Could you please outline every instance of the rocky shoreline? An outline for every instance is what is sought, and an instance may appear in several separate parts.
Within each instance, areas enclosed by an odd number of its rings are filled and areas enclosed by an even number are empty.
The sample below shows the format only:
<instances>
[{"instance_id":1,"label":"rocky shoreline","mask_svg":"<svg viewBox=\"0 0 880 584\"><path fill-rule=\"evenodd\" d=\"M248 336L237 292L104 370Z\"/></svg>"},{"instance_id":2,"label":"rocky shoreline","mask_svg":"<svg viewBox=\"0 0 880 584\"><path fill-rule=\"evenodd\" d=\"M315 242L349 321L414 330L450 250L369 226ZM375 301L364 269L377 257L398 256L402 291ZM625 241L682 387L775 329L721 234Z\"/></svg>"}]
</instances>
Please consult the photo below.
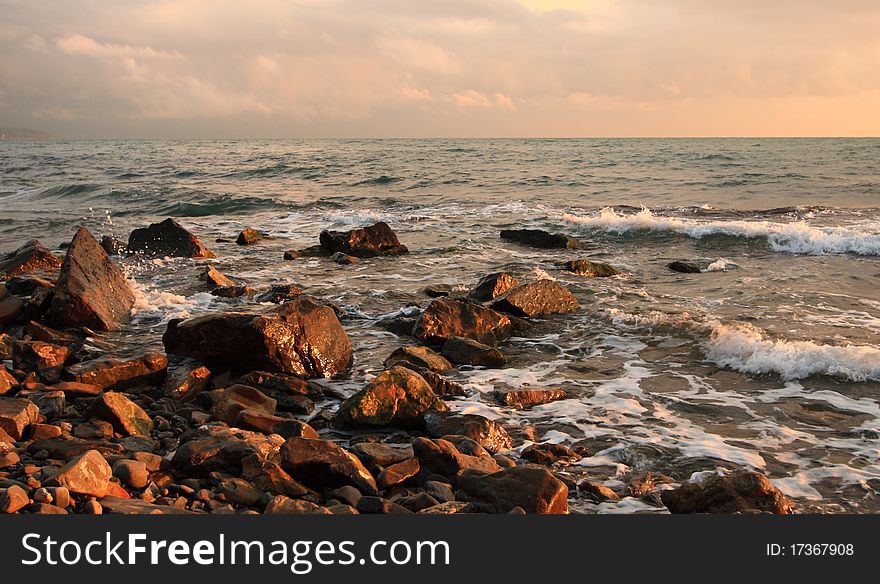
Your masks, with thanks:
<instances>
[{"instance_id":1,"label":"rocky shoreline","mask_svg":"<svg viewBox=\"0 0 880 584\"><path fill-rule=\"evenodd\" d=\"M566 287L552 280L521 282L505 272L488 273L467 293L435 286L424 290L433 300L423 309L382 323L402 344L388 356L381 371L352 396L340 396L314 380L347 374L353 365L352 343L334 305L287 284L261 292L230 279L209 262L217 256L173 218L132 231L127 243L79 228L61 259L35 240L0 258L0 421L0 513L276 513L345 514L368 513L568 513L571 497L605 501L633 495L652 501L674 513L792 512L792 504L764 476L745 469L674 487L660 477L641 477L622 492L588 480L577 480L564 469L588 453L558 444L536 443L518 451L513 449L523 439L482 415L453 413L445 402L467 392L445 375L458 366L500 367L508 362L503 343L513 336L526 336L541 319L579 311L580 303ZM97 356L85 346L108 331L125 330L135 298L115 257L124 254L152 257L183 257L205 262L201 285L217 296L243 298L278 305L258 313L226 311L169 321L162 337L164 353ZM316 246L284 252L284 261L316 256L346 266L370 257L390 261L409 250L386 223L380 223L344 232L323 231ZM571 236L534 230L505 230L500 235L508 244L581 251L587 246ZM567 397L563 389L521 387L494 393L499 404L523 409ZM561 268L583 277L608 277L619 273L614 266L585 259L565 263ZM235 240L240 246L259 245L265 234L246 228Z\"/></svg>"}]
</instances>

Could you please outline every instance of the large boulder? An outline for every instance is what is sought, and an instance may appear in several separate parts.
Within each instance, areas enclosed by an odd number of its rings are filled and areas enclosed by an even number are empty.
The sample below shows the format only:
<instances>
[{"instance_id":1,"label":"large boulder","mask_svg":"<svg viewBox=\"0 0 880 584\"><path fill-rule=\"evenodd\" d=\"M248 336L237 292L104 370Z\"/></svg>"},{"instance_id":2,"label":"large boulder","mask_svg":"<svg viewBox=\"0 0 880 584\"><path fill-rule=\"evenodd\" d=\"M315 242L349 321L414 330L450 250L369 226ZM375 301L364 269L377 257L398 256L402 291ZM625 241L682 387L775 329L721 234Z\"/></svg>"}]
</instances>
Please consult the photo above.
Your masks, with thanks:
<instances>
[{"instance_id":1,"label":"large boulder","mask_svg":"<svg viewBox=\"0 0 880 584\"><path fill-rule=\"evenodd\" d=\"M153 429L153 423L150 417L144 410L121 393L113 392L108 392L101 395L93 401L85 414L89 417L105 420L110 423L115 431L123 435L134 435L149 436Z\"/></svg>"},{"instance_id":2,"label":"large boulder","mask_svg":"<svg viewBox=\"0 0 880 584\"><path fill-rule=\"evenodd\" d=\"M515 287L492 304L493 309L516 316L533 318L545 316L556 313L565 313L577 311L581 306L573 295L567 288L552 280L543 279Z\"/></svg>"},{"instance_id":3,"label":"large boulder","mask_svg":"<svg viewBox=\"0 0 880 584\"><path fill-rule=\"evenodd\" d=\"M355 455L343 449L332 441L293 437L288 439L280 449L280 464L293 478L314 489L331 489L349 485L368 495L378 495L376 481Z\"/></svg>"},{"instance_id":4,"label":"large boulder","mask_svg":"<svg viewBox=\"0 0 880 584\"><path fill-rule=\"evenodd\" d=\"M41 270L53 271L59 269L62 263L61 259L53 254L37 240L31 240L14 251L0 257L0 280L5 280L20 274Z\"/></svg>"},{"instance_id":5,"label":"large boulder","mask_svg":"<svg viewBox=\"0 0 880 584\"><path fill-rule=\"evenodd\" d=\"M361 257L369 257L407 253L407 247L400 244L397 236L391 228L385 222L380 222L373 225L344 232L324 230L320 235L320 246L331 254L339 252L350 256Z\"/></svg>"},{"instance_id":6,"label":"large boulder","mask_svg":"<svg viewBox=\"0 0 880 584\"><path fill-rule=\"evenodd\" d=\"M422 425L424 413L432 410L445 411L449 408L433 391L426 381L417 373L400 365L379 373L364 389L342 402L335 418L341 426L377 426L416 427Z\"/></svg>"},{"instance_id":7,"label":"large boulder","mask_svg":"<svg viewBox=\"0 0 880 584\"><path fill-rule=\"evenodd\" d=\"M151 352L127 359L120 359L112 357L101 357L69 366L66 373L67 377L72 381L79 383L97 386L106 390L119 390L139 386L145 386L159 384L164 380L167 370L168 360L165 354Z\"/></svg>"},{"instance_id":8,"label":"large boulder","mask_svg":"<svg viewBox=\"0 0 880 584\"><path fill-rule=\"evenodd\" d=\"M495 507L496 511L506 513L519 506L529 514L568 514L568 487L545 468L531 465L524 465L506 469L487 475L474 471L463 472L458 479L458 485L470 498L485 502Z\"/></svg>"},{"instance_id":9,"label":"large boulder","mask_svg":"<svg viewBox=\"0 0 880 584\"><path fill-rule=\"evenodd\" d=\"M36 405L27 399L12 398L0 397L0 430L4 431L15 440L21 440L27 427L32 424L38 421L40 413Z\"/></svg>"},{"instance_id":10,"label":"large boulder","mask_svg":"<svg viewBox=\"0 0 880 584\"><path fill-rule=\"evenodd\" d=\"M516 229L514 230L502 230L500 233L501 238L510 241L531 247L535 247L545 249L565 249L580 250L588 247L585 243L575 238L562 234L554 234L543 230L533 229Z\"/></svg>"},{"instance_id":11,"label":"large boulder","mask_svg":"<svg viewBox=\"0 0 880 584\"><path fill-rule=\"evenodd\" d=\"M415 337L429 342L440 343L454 337L469 338L488 345L495 345L509 338L512 332L512 324L508 317L494 310L475 304L444 298L440 298L435 300L424 310L416 324L413 333Z\"/></svg>"},{"instance_id":12,"label":"large boulder","mask_svg":"<svg viewBox=\"0 0 880 584\"><path fill-rule=\"evenodd\" d=\"M128 247L129 251L155 257L165 257L212 258L217 257L204 246L198 238L183 227L174 219L169 218L159 223L152 224L147 227L133 230L129 237Z\"/></svg>"},{"instance_id":13,"label":"large boulder","mask_svg":"<svg viewBox=\"0 0 880 584\"><path fill-rule=\"evenodd\" d=\"M221 367L250 371L257 369L275 370L307 378L330 377L349 368L352 361L351 343L332 308L318 303L308 297L300 297L260 315L233 313L209 314L182 321L172 320L162 338L167 353L192 357L210 366L215 363Z\"/></svg>"},{"instance_id":14,"label":"large boulder","mask_svg":"<svg viewBox=\"0 0 880 584\"><path fill-rule=\"evenodd\" d=\"M483 302L490 301L504 294L519 283L517 279L507 273L499 272L486 275L479 281L477 285L469 294L470 298Z\"/></svg>"},{"instance_id":15,"label":"large boulder","mask_svg":"<svg viewBox=\"0 0 880 584\"><path fill-rule=\"evenodd\" d=\"M134 297L123 272L111 259L86 228L81 227L75 235L68 249L47 315L50 324L57 327L78 327L83 326L100 331L114 330L129 319Z\"/></svg>"},{"instance_id":16,"label":"large boulder","mask_svg":"<svg viewBox=\"0 0 880 584\"><path fill-rule=\"evenodd\" d=\"M778 514L793 514L791 502L763 475L752 471L740 470L721 476L714 476L703 481L686 483L673 490L666 490L661 493L661 500L671 513L732 513L757 511Z\"/></svg>"}]
</instances>

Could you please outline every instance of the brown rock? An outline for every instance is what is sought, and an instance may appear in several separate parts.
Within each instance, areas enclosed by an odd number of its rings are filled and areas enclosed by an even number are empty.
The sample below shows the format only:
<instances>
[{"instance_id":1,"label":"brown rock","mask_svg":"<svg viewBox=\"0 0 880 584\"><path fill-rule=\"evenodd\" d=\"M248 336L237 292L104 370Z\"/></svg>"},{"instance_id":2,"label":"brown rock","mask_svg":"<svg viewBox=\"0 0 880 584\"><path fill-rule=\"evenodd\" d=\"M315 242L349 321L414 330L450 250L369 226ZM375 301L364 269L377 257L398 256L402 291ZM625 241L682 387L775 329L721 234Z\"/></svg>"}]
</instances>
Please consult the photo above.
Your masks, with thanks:
<instances>
[{"instance_id":1,"label":"brown rock","mask_svg":"<svg viewBox=\"0 0 880 584\"><path fill-rule=\"evenodd\" d=\"M100 498L104 496L110 487L110 479L112 475L111 468L102 455L97 450L90 450L76 457L60 468L51 480L54 486L65 487L71 492Z\"/></svg>"},{"instance_id":2,"label":"brown rock","mask_svg":"<svg viewBox=\"0 0 880 584\"><path fill-rule=\"evenodd\" d=\"M291 499L283 495L276 495L267 506L264 512L266 514L330 514L331 510L308 501Z\"/></svg>"},{"instance_id":3,"label":"brown rock","mask_svg":"<svg viewBox=\"0 0 880 584\"><path fill-rule=\"evenodd\" d=\"M289 261L297 259L303 256L303 254L296 250L289 250L284 252L283 259Z\"/></svg>"},{"instance_id":4,"label":"brown rock","mask_svg":"<svg viewBox=\"0 0 880 584\"><path fill-rule=\"evenodd\" d=\"M152 224L147 227L133 230L129 237L128 248L132 253L138 253L153 257L169 256L174 257L205 258L215 258L214 254L204 247L200 240L180 225L176 220L170 218L158 223Z\"/></svg>"},{"instance_id":5,"label":"brown rock","mask_svg":"<svg viewBox=\"0 0 880 584\"><path fill-rule=\"evenodd\" d=\"M561 444L547 444L534 444L524 449L521 453L521 457L526 460L536 464L540 464L548 466L560 461L567 462L574 462L583 458L567 447Z\"/></svg>"},{"instance_id":6,"label":"brown rock","mask_svg":"<svg viewBox=\"0 0 880 584\"><path fill-rule=\"evenodd\" d=\"M506 357L497 349L471 339L459 337L453 337L444 343L441 354L453 363L491 368L501 367L507 363Z\"/></svg>"},{"instance_id":7,"label":"brown rock","mask_svg":"<svg viewBox=\"0 0 880 584\"><path fill-rule=\"evenodd\" d=\"M165 377L167 370L168 359L164 354L151 352L134 358L124 360L111 357L103 357L73 365L67 368L67 377L78 383L94 385L106 390L119 390L134 387L161 384Z\"/></svg>"},{"instance_id":8,"label":"brown rock","mask_svg":"<svg viewBox=\"0 0 880 584\"><path fill-rule=\"evenodd\" d=\"M412 445L415 456L418 460L420 467L424 472L454 478L463 470L470 469L486 473L490 473L501 470L496 461L489 456L473 456L461 453L452 442L442 439L433 440L419 437L413 440Z\"/></svg>"},{"instance_id":9,"label":"brown rock","mask_svg":"<svg viewBox=\"0 0 880 584\"><path fill-rule=\"evenodd\" d=\"M0 364L0 396L8 394L18 387L18 381L8 371L4 365Z\"/></svg>"},{"instance_id":10,"label":"brown rock","mask_svg":"<svg viewBox=\"0 0 880 584\"><path fill-rule=\"evenodd\" d=\"M517 279L506 273L500 272L486 275L482 278L474 289L470 292L469 297L480 302L484 302L493 300L503 295L519 283Z\"/></svg>"},{"instance_id":11,"label":"brown rock","mask_svg":"<svg viewBox=\"0 0 880 584\"><path fill-rule=\"evenodd\" d=\"M202 279L204 279L210 289L221 287L233 287L237 284L232 280L223 274L212 265L206 265L204 273L202 275Z\"/></svg>"},{"instance_id":12,"label":"brown rock","mask_svg":"<svg viewBox=\"0 0 880 584\"><path fill-rule=\"evenodd\" d=\"M404 366L415 370L424 369L438 373L444 373L452 370L453 366L446 358L438 354L429 348L420 346L405 346L397 349L385 360L384 365L387 369L399 365Z\"/></svg>"},{"instance_id":13,"label":"brown rock","mask_svg":"<svg viewBox=\"0 0 880 584\"><path fill-rule=\"evenodd\" d=\"M352 450L369 470L376 473L380 472L382 468L394 465L398 463L403 462L413 457L413 451L410 446L402 447L397 447L382 443L376 442L360 442L352 446Z\"/></svg>"},{"instance_id":14,"label":"brown rock","mask_svg":"<svg viewBox=\"0 0 880 584\"><path fill-rule=\"evenodd\" d=\"M283 495L293 498L301 497L313 492L294 479L277 463L263 460L255 456L249 456L243 463L243 477L251 481L257 488L275 495Z\"/></svg>"},{"instance_id":15,"label":"brown rock","mask_svg":"<svg viewBox=\"0 0 880 584\"><path fill-rule=\"evenodd\" d=\"M10 294L4 284L0 284L0 326L4 326L13 322L25 311L25 304L21 299L14 295Z\"/></svg>"},{"instance_id":16,"label":"brown rock","mask_svg":"<svg viewBox=\"0 0 880 584\"><path fill-rule=\"evenodd\" d=\"M264 390L296 395L313 396L321 395L322 391L318 384L294 376L281 373L258 371L252 371L238 378L238 383L258 388Z\"/></svg>"},{"instance_id":17,"label":"brown rock","mask_svg":"<svg viewBox=\"0 0 880 584\"><path fill-rule=\"evenodd\" d=\"M40 423L30 425L30 440L40 440L59 436L63 433L62 429L58 426L50 424L38 424Z\"/></svg>"},{"instance_id":18,"label":"brown rock","mask_svg":"<svg viewBox=\"0 0 880 584\"><path fill-rule=\"evenodd\" d=\"M265 434L277 434L285 438L295 437L314 438L319 438L318 433L310 426L304 422L272 415L259 411L246 409L239 412L234 423L235 427L261 432Z\"/></svg>"},{"instance_id":19,"label":"brown rock","mask_svg":"<svg viewBox=\"0 0 880 584\"><path fill-rule=\"evenodd\" d=\"M13 450L7 451L0 449L0 469L6 469L15 465L19 463L21 459L19 455ZM0 443L4 442L0 439Z\"/></svg>"},{"instance_id":20,"label":"brown rock","mask_svg":"<svg viewBox=\"0 0 880 584\"><path fill-rule=\"evenodd\" d=\"M609 501L618 501L620 498L618 494L611 489L603 485L588 480L584 480L577 484L578 491L585 496L598 502Z\"/></svg>"},{"instance_id":21,"label":"brown rock","mask_svg":"<svg viewBox=\"0 0 880 584\"><path fill-rule=\"evenodd\" d=\"M512 314L516 316L533 318L545 316L556 313L565 313L577 311L581 307L575 298L567 288L554 281L545 279L517 286L492 304L492 309Z\"/></svg>"},{"instance_id":22,"label":"brown rock","mask_svg":"<svg viewBox=\"0 0 880 584\"><path fill-rule=\"evenodd\" d=\"M236 240L237 245L250 245L262 240L264 235L260 231L250 228L246 228L240 232Z\"/></svg>"},{"instance_id":23,"label":"brown rock","mask_svg":"<svg viewBox=\"0 0 880 584\"><path fill-rule=\"evenodd\" d=\"M125 485L131 488L138 489L144 488L147 484L149 480L149 473L145 463L134 460L120 459L113 464L112 471L113 476L119 479Z\"/></svg>"},{"instance_id":24,"label":"brown rock","mask_svg":"<svg viewBox=\"0 0 880 584\"><path fill-rule=\"evenodd\" d=\"M567 391L559 389L548 389L528 388L530 389L506 390L496 391L494 394L497 401L504 405L520 408L543 404L558 400L567 398Z\"/></svg>"},{"instance_id":25,"label":"brown rock","mask_svg":"<svg viewBox=\"0 0 880 584\"><path fill-rule=\"evenodd\" d=\"M233 478L223 478L218 485L218 491L223 494L226 500L234 505L253 506L260 502L263 495L263 491L245 479L233 477Z\"/></svg>"},{"instance_id":26,"label":"brown rock","mask_svg":"<svg viewBox=\"0 0 880 584\"><path fill-rule=\"evenodd\" d=\"M85 383L71 382L63 381L52 385L35 388L44 391L62 391L66 396L77 397L88 397L100 395L103 390L99 386Z\"/></svg>"},{"instance_id":27,"label":"brown rock","mask_svg":"<svg viewBox=\"0 0 880 584\"><path fill-rule=\"evenodd\" d=\"M225 472L237 476L242 474L242 460L251 455L263 456L261 451L256 444L242 436L228 431L218 431L205 434L199 434L181 444L171 459L171 463L174 468L187 476L204 477L215 471Z\"/></svg>"},{"instance_id":28,"label":"brown rock","mask_svg":"<svg viewBox=\"0 0 880 584\"><path fill-rule=\"evenodd\" d=\"M6 280L18 275L39 270L55 271L61 267L61 259L53 254L37 240L31 240L12 252L0 257L0 280Z\"/></svg>"},{"instance_id":29,"label":"brown rock","mask_svg":"<svg viewBox=\"0 0 880 584\"><path fill-rule=\"evenodd\" d=\"M83 337L77 334L59 331L34 321L30 321L25 328L25 333L35 341L41 341L57 345L75 345L82 342Z\"/></svg>"},{"instance_id":30,"label":"brown rock","mask_svg":"<svg viewBox=\"0 0 880 584\"><path fill-rule=\"evenodd\" d=\"M9 514L15 513L29 504L30 500L26 491L17 485L12 485L0 494L0 513Z\"/></svg>"},{"instance_id":31,"label":"brown rock","mask_svg":"<svg viewBox=\"0 0 880 584\"><path fill-rule=\"evenodd\" d=\"M440 298L433 301L421 315L413 332L414 337L430 342L443 342L454 337L462 337L469 338L488 345L494 345L510 337L512 330L511 322L508 317L491 309L478 305L446 298Z\"/></svg>"},{"instance_id":32,"label":"brown rock","mask_svg":"<svg viewBox=\"0 0 880 584\"><path fill-rule=\"evenodd\" d=\"M107 496L101 499L100 505L105 513L113 514L134 515L150 514L161 515L184 515L195 514L194 512L168 505L157 505L141 499L128 499L110 496Z\"/></svg>"},{"instance_id":33,"label":"brown rock","mask_svg":"<svg viewBox=\"0 0 880 584\"><path fill-rule=\"evenodd\" d=\"M107 254L111 256L116 255L123 255L128 251L126 243L110 235L103 235L100 240L100 244Z\"/></svg>"},{"instance_id":34,"label":"brown rock","mask_svg":"<svg viewBox=\"0 0 880 584\"><path fill-rule=\"evenodd\" d=\"M93 330L102 331L114 330L129 319L134 297L123 272L109 257L86 228L81 227L72 240L63 263L47 316L50 325L58 327L74 327L85 326Z\"/></svg>"},{"instance_id":35,"label":"brown rock","mask_svg":"<svg viewBox=\"0 0 880 584\"><path fill-rule=\"evenodd\" d=\"M519 506L528 514L568 514L568 488L548 470L539 466L525 465L503 470L487 475L472 471L467 471L461 474L458 479L459 486L469 497L492 504L498 512L507 513Z\"/></svg>"},{"instance_id":36,"label":"brown rock","mask_svg":"<svg viewBox=\"0 0 880 584\"><path fill-rule=\"evenodd\" d=\"M218 297L227 298L238 298L244 296L252 296L256 294L256 290L254 288L246 286L226 286L214 288L211 292L211 294Z\"/></svg>"},{"instance_id":37,"label":"brown rock","mask_svg":"<svg viewBox=\"0 0 880 584\"><path fill-rule=\"evenodd\" d=\"M239 413L245 410L250 410L255 413L274 414L277 404L276 400L270 398L257 389L252 387L240 384L235 384L222 391L222 393L212 409L212 416L216 419L231 424L237 420Z\"/></svg>"},{"instance_id":38,"label":"brown rock","mask_svg":"<svg viewBox=\"0 0 880 584\"><path fill-rule=\"evenodd\" d=\"M566 270L580 276L589 277L601 277L599 278L610 277L618 274L621 272L607 263L590 261L585 259L579 259L563 263L562 267Z\"/></svg>"},{"instance_id":39,"label":"brown rock","mask_svg":"<svg viewBox=\"0 0 880 584\"><path fill-rule=\"evenodd\" d=\"M332 253L340 252L350 256L361 257L372 257L380 255L390 255L407 253L407 248L400 243L396 235L386 223L380 222L364 228L351 230L346 232L324 231L320 234L320 244L327 252Z\"/></svg>"},{"instance_id":40,"label":"brown rock","mask_svg":"<svg viewBox=\"0 0 880 584\"><path fill-rule=\"evenodd\" d=\"M733 513L747 511L758 511L779 514L793 514L791 501L782 494L764 475L752 471L740 470L721 476L711 477L700 483L686 483L675 489L662 491L661 500L672 513Z\"/></svg>"},{"instance_id":41,"label":"brown rock","mask_svg":"<svg viewBox=\"0 0 880 584\"><path fill-rule=\"evenodd\" d=\"M40 341L18 341L14 343L13 358L13 366L17 369L37 372L40 377L50 383L60 381L61 372L65 363L71 355L71 351L68 347L56 345Z\"/></svg>"},{"instance_id":42,"label":"brown rock","mask_svg":"<svg viewBox=\"0 0 880 584\"><path fill-rule=\"evenodd\" d=\"M332 254L330 258L334 263L342 265L352 265L360 263L360 259L356 257L345 254L340 252L337 252Z\"/></svg>"},{"instance_id":43,"label":"brown rock","mask_svg":"<svg viewBox=\"0 0 880 584\"><path fill-rule=\"evenodd\" d=\"M25 399L21 399L0 397L0 429L4 430L7 434L17 441L23 438L25 430L29 425L37 422L40 414L36 405L30 401Z\"/></svg>"},{"instance_id":44,"label":"brown rock","mask_svg":"<svg viewBox=\"0 0 880 584\"><path fill-rule=\"evenodd\" d=\"M292 284L274 285L271 289L255 297L257 302L266 302L278 304L292 300L302 294L301 288Z\"/></svg>"},{"instance_id":45,"label":"brown rock","mask_svg":"<svg viewBox=\"0 0 880 584\"><path fill-rule=\"evenodd\" d=\"M512 438L500 424L478 414L452 414L437 412L431 412L424 416L426 433L433 437L441 437L449 435L460 435L470 438L492 453L512 448Z\"/></svg>"},{"instance_id":46,"label":"brown rock","mask_svg":"<svg viewBox=\"0 0 880 584\"><path fill-rule=\"evenodd\" d=\"M394 367L380 373L365 388L343 402L334 418L341 426L412 427L421 425L424 414L431 410L445 411L449 409L431 389L423 377L404 367Z\"/></svg>"},{"instance_id":47,"label":"brown rock","mask_svg":"<svg viewBox=\"0 0 880 584\"><path fill-rule=\"evenodd\" d=\"M35 275L23 275L13 277L5 283L8 290L11 294L21 297L31 296L37 289L54 289L55 282Z\"/></svg>"},{"instance_id":48,"label":"brown rock","mask_svg":"<svg viewBox=\"0 0 880 584\"><path fill-rule=\"evenodd\" d=\"M425 370L419 370L418 373L422 376L438 397L445 399L452 397L469 395L469 393L463 386L440 375L431 371Z\"/></svg>"},{"instance_id":49,"label":"brown rock","mask_svg":"<svg viewBox=\"0 0 880 584\"><path fill-rule=\"evenodd\" d=\"M666 265L670 270L681 273L700 273L702 272L701 268L697 265L693 263L685 261L674 261Z\"/></svg>"},{"instance_id":50,"label":"brown rock","mask_svg":"<svg viewBox=\"0 0 880 584\"><path fill-rule=\"evenodd\" d=\"M377 485L380 490L384 490L400 484L414 477L418 474L420 469L418 458L412 458L405 461L400 462L387 467L378 474L377 481Z\"/></svg>"},{"instance_id":51,"label":"brown rock","mask_svg":"<svg viewBox=\"0 0 880 584\"><path fill-rule=\"evenodd\" d=\"M184 402L192 400L200 393L209 387L211 372L206 366L196 363L188 363L177 367L170 371L166 375L163 391L165 396Z\"/></svg>"},{"instance_id":52,"label":"brown rock","mask_svg":"<svg viewBox=\"0 0 880 584\"><path fill-rule=\"evenodd\" d=\"M376 482L356 456L344 450L332 441L292 437L285 442L280 451L281 465L292 477L306 485L315 489L334 488L349 485L356 487L363 493L374 495L378 494Z\"/></svg>"},{"instance_id":53,"label":"brown rock","mask_svg":"<svg viewBox=\"0 0 880 584\"><path fill-rule=\"evenodd\" d=\"M102 454L110 455L122 453L123 449L120 445L81 439L65 435L34 441L27 446L28 453L34 453L46 451L51 459L70 460L79 456L91 450L96 450Z\"/></svg>"},{"instance_id":54,"label":"brown rock","mask_svg":"<svg viewBox=\"0 0 880 584\"><path fill-rule=\"evenodd\" d=\"M153 423L148 414L139 406L120 393L114 392L107 392L96 398L86 412L87 416L105 420L111 423L115 431L124 435L134 435L149 436L153 429Z\"/></svg>"},{"instance_id":55,"label":"brown rock","mask_svg":"<svg viewBox=\"0 0 880 584\"><path fill-rule=\"evenodd\" d=\"M169 353L193 357L209 365L216 363L224 367L248 370L256 367L278 370L304 377L330 377L349 368L352 361L351 343L332 308L319 304L306 296L286 303L261 315L229 313L211 314L182 321L172 320L162 339Z\"/></svg>"}]
</instances>

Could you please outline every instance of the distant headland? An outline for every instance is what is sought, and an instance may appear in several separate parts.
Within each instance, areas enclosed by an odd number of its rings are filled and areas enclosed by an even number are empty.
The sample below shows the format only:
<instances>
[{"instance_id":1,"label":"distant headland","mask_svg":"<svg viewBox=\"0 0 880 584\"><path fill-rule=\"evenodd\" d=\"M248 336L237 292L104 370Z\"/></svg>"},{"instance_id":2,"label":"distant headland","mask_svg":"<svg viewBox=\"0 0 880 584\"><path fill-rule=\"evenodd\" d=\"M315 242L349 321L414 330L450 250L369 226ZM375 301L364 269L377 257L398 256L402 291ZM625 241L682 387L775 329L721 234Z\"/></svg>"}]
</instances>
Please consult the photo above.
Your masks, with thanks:
<instances>
[{"instance_id":1,"label":"distant headland","mask_svg":"<svg viewBox=\"0 0 880 584\"><path fill-rule=\"evenodd\" d=\"M36 140L48 140L53 139L53 136L49 133L45 131L25 128L0 128L0 141Z\"/></svg>"}]
</instances>

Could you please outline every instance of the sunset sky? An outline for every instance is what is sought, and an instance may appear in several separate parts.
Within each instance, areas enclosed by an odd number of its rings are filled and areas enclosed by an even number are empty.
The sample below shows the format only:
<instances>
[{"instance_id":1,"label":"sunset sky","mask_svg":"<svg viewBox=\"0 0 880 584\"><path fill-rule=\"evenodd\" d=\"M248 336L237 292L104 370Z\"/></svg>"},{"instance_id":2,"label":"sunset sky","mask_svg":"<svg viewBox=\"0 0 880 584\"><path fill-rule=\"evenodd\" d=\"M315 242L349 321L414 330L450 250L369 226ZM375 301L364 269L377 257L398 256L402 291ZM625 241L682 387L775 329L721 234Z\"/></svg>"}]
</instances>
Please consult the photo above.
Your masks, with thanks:
<instances>
[{"instance_id":1,"label":"sunset sky","mask_svg":"<svg viewBox=\"0 0 880 584\"><path fill-rule=\"evenodd\" d=\"M60 137L180 138L241 137L721 136L880 135L880 3L876 0L744 0L712 2L701 0L196 0L60 1L0 0L0 126L44 129Z\"/></svg>"}]
</instances>

